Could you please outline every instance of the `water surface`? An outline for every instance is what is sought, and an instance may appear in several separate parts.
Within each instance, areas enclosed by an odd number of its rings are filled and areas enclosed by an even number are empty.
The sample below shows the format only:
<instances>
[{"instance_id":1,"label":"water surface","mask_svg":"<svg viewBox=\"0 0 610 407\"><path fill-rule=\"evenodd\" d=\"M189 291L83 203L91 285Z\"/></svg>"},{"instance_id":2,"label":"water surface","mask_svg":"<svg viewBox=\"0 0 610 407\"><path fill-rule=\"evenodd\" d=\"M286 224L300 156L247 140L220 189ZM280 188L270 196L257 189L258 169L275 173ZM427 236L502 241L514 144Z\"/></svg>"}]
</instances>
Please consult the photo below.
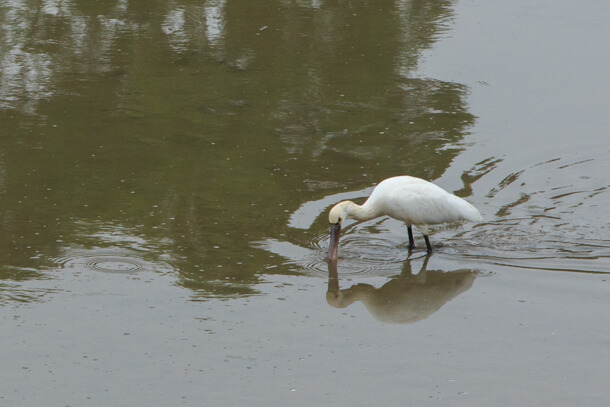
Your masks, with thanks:
<instances>
[{"instance_id":1,"label":"water surface","mask_svg":"<svg viewBox=\"0 0 610 407\"><path fill-rule=\"evenodd\" d=\"M8 0L0 5L0 293L1 346L0 405L36 405L335 405L371 403L430 405L606 405L608 374L610 238L607 210L610 203L610 150L606 119L610 109L608 4L592 0L580 4L384 1L374 3L310 1L257 3L235 0L145 2L113 0L95 2ZM478 206L485 220L479 224L456 224L434 227L435 254L427 258L418 234L419 249L409 254L405 226L387 217L347 226L336 269L324 262L328 242L326 210L343 198L362 202L379 180L401 173L429 179Z\"/></svg>"}]
</instances>

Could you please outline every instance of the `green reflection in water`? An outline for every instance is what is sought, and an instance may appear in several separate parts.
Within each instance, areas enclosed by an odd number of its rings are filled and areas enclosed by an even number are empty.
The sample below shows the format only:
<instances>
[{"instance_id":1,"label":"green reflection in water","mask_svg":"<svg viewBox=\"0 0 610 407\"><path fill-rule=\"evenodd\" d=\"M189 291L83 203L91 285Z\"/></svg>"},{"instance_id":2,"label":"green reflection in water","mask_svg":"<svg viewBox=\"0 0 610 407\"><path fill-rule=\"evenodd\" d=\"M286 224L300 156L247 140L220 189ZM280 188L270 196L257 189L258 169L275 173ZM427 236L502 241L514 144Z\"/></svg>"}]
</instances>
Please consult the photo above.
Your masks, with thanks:
<instances>
[{"instance_id":1,"label":"green reflection in water","mask_svg":"<svg viewBox=\"0 0 610 407\"><path fill-rule=\"evenodd\" d=\"M391 175L408 174L432 179L440 175L459 151L459 143L475 120L466 107L467 88L460 84L410 76L421 54L446 30L452 14L451 2L306 3L268 2L264 7L247 1L126 2L111 0L88 3L73 1L50 3L9 1L0 6L0 76L0 187L1 221L0 255L14 270L43 269L56 266L50 259L115 248L150 262L167 262L177 271L178 281L202 297L252 294L260 272L293 273L299 270L256 248L250 242L283 237L299 243L314 240L327 225L319 220L307 231L288 229L289 214L306 202L348 189L361 189Z\"/></svg>"}]
</instances>

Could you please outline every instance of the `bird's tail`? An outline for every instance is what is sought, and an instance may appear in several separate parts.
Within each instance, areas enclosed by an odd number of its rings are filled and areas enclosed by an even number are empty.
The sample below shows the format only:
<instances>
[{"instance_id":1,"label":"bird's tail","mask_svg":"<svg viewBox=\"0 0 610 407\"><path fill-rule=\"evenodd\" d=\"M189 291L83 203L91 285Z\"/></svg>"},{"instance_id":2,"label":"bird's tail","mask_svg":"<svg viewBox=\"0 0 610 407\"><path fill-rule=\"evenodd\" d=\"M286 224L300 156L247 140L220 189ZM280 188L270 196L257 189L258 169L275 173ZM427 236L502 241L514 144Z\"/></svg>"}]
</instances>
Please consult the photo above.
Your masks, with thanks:
<instances>
[{"instance_id":1,"label":"bird's tail","mask_svg":"<svg viewBox=\"0 0 610 407\"><path fill-rule=\"evenodd\" d=\"M481 222L483 219L478 209L464 199L455 196L454 202L454 206L459 218L472 222Z\"/></svg>"},{"instance_id":2,"label":"bird's tail","mask_svg":"<svg viewBox=\"0 0 610 407\"><path fill-rule=\"evenodd\" d=\"M473 222L480 222L484 219L478 210L478 209L471 204L466 201L463 201L467 204L465 206L464 204L463 217L467 220Z\"/></svg>"}]
</instances>

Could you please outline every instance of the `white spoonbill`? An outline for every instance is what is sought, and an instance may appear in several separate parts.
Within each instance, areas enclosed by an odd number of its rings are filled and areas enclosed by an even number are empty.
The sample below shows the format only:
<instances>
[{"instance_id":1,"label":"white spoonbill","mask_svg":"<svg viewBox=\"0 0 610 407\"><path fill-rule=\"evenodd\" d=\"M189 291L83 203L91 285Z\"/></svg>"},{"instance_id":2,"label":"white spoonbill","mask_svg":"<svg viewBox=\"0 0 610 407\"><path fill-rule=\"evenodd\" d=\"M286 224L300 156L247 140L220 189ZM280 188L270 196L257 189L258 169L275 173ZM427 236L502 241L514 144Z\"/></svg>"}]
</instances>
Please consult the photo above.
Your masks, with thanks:
<instances>
[{"instance_id":1,"label":"white spoonbill","mask_svg":"<svg viewBox=\"0 0 610 407\"><path fill-rule=\"evenodd\" d=\"M364 204L358 205L350 201L343 201L335 205L329 212L330 230L331 235L328 256L328 260L333 261L337 259L338 247L341 227L344 220L351 218L361 221L372 219L381 216L387 216L405 222L408 231L409 243L409 249L415 248L412 229L412 225L416 226L424 236L428 253L433 252L428 236L428 225L465 220L476 222L483 220L480 214L475 207L463 199L451 194L434 184L419 178L408 176L397 176L383 180L378 184Z\"/></svg>"}]
</instances>

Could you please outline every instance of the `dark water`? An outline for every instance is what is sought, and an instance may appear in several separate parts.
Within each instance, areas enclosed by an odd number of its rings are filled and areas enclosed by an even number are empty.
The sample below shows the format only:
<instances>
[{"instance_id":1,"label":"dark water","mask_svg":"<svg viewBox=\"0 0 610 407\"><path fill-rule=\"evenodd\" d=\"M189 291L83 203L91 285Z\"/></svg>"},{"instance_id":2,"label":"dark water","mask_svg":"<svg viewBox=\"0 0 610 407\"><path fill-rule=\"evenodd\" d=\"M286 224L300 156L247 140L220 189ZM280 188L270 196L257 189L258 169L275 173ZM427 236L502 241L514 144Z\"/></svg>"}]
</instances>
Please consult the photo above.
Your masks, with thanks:
<instances>
[{"instance_id":1,"label":"dark water","mask_svg":"<svg viewBox=\"0 0 610 407\"><path fill-rule=\"evenodd\" d=\"M287 224L290 214L303 203L336 191L368 186L392 174L407 173L433 179L441 175L461 148L455 147L475 121L466 107L467 88L461 84L409 76L422 52L446 29L452 11L448 2L405 9L392 5L337 5L327 8L279 3L264 9L250 2L226 2L142 5L108 1L89 6L73 2L11 3L4 6L2 101L3 234L6 264L16 269L54 267L58 259L96 256L99 249L123 250L127 263L131 258L171 262L182 283L201 295L248 294L263 268L284 263L252 248L252 241L295 234ZM322 218L308 234L296 234L296 239L316 240L327 225Z\"/></svg>"},{"instance_id":2,"label":"dark water","mask_svg":"<svg viewBox=\"0 0 610 407\"><path fill-rule=\"evenodd\" d=\"M0 405L202 405L280 405L335 405L380 399L390 405L406 399L420 405L607 404L609 314L610 230L610 141L607 124L610 107L609 5L593 0L578 4L387 1L368 3L348 1L149 1L4 0L0 5L0 305L2 360ZM337 270L326 265L328 207L345 198L361 202L381 179L402 173L429 179L475 204L486 219L479 225L439 225L431 238L438 250L429 260L421 250L408 255L404 225L386 218L350 225L342 240Z\"/></svg>"}]
</instances>

